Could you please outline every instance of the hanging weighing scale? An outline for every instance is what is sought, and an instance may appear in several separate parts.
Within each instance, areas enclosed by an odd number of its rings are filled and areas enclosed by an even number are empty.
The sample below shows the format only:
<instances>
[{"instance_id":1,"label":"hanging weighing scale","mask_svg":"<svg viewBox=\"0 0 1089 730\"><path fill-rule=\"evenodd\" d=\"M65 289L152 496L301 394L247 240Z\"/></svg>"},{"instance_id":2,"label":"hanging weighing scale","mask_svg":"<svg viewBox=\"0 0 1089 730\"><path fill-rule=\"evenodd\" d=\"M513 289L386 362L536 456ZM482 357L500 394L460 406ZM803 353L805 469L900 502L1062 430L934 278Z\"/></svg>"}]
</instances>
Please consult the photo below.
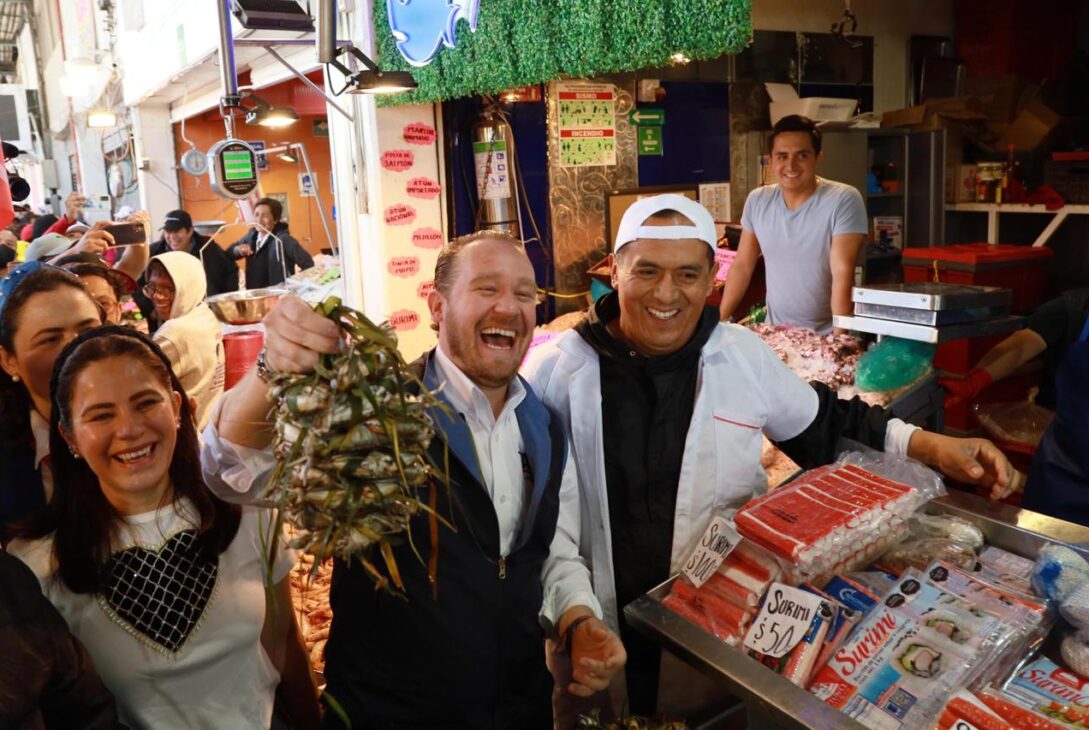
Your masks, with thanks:
<instances>
[{"instance_id":1,"label":"hanging weighing scale","mask_svg":"<svg viewBox=\"0 0 1089 730\"><path fill-rule=\"evenodd\" d=\"M247 198L258 186L256 151L244 141L227 138L216 143L208 150L208 173L213 191L224 197L238 200Z\"/></svg>"}]
</instances>

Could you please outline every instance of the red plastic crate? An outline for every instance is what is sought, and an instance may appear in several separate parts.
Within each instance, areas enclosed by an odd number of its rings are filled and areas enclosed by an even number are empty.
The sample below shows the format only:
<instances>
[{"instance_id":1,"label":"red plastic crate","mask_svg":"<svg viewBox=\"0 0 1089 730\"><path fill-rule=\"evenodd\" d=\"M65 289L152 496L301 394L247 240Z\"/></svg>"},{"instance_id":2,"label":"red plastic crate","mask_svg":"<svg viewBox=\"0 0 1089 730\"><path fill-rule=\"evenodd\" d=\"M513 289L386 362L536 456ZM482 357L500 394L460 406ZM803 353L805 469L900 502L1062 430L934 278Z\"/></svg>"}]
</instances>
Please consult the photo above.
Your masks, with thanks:
<instances>
[{"instance_id":1,"label":"red plastic crate","mask_svg":"<svg viewBox=\"0 0 1089 730\"><path fill-rule=\"evenodd\" d=\"M1050 248L1003 244L970 243L924 248L908 248L903 251L904 277L906 282L933 281L936 273L939 282L1010 288L1013 292L1011 310L1015 313L1028 314L1044 301L1048 268L1053 252Z\"/></svg>"}]
</instances>

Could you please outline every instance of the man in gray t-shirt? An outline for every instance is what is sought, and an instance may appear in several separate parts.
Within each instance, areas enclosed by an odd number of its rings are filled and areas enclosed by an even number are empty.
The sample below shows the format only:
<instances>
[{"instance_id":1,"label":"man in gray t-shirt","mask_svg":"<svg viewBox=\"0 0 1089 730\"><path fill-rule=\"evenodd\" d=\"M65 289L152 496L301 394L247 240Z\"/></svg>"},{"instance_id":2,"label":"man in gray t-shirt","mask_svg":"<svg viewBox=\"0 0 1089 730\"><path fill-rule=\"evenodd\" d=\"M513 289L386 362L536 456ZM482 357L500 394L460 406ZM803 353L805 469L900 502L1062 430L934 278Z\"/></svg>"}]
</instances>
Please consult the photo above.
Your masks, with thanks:
<instances>
[{"instance_id":1,"label":"man in gray t-shirt","mask_svg":"<svg viewBox=\"0 0 1089 730\"><path fill-rule=\"evenodd\" d=\"M742 235L738 251L728 275L720 310L721 319L730 318L747 289L759 257L765 257L769 323L799 325L825 334L832 329L832 314L851 314L851 296L856 258L869 227L862 195L851 186L817 177L815 168L821 157L821 136L812 120L792 114L780 120L773 130L770 143L771 163L780 183L754 189L746 201L742 218Z\"/></svg>"}]
</instances>

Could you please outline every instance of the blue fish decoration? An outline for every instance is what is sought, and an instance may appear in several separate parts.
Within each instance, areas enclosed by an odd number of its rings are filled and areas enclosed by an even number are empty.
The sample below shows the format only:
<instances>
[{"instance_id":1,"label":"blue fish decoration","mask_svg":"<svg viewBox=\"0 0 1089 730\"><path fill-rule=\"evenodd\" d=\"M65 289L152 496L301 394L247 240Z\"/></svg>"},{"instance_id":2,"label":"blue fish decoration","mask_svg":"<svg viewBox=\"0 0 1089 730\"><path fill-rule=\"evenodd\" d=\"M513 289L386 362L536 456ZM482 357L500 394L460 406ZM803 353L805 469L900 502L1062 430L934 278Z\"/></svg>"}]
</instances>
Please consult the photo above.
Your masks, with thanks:
<instances>
[{"instance_id":1,"label":"blue fish decoration","mask_svg":"<svg viewBox=\"0 0 1089 730\"><path fill-rule=\"evenodd\" d=\"M455 47L455 30L458 20L466 20L472 33L476 30L480 4L481 0L387 0L387 8L390 27L399 51L408 63L414 66L425 66L433 59L443 45L449 48Z\"/></svg>"}]
</instances>

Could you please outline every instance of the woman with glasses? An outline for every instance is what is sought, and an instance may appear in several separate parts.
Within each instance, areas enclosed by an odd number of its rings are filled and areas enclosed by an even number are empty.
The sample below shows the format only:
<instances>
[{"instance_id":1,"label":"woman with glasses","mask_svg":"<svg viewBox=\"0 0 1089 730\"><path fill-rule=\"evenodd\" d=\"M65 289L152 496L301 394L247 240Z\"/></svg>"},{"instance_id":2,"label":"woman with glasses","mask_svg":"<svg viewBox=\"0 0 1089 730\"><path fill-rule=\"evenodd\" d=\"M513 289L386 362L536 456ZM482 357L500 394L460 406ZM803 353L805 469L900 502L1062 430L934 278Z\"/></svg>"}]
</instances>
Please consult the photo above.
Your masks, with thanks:
<instances>
[{"instance_id":1,"label":"woman with glasses","mask_svg":"<svg viewBox=\"0 0 1089 730\"><path fill-rule=\"evenodd\" d=\"M152 257L147 270L147 282L142 291L152 302L161 324L152 337L167 356L186 392L194 401L198 428L203 429L212 406L224 390L225 362L223 342L218 320L204 301L207 285L203 267L199 259L183 251L172 251Z\"/></svg>"}]
</instances>

